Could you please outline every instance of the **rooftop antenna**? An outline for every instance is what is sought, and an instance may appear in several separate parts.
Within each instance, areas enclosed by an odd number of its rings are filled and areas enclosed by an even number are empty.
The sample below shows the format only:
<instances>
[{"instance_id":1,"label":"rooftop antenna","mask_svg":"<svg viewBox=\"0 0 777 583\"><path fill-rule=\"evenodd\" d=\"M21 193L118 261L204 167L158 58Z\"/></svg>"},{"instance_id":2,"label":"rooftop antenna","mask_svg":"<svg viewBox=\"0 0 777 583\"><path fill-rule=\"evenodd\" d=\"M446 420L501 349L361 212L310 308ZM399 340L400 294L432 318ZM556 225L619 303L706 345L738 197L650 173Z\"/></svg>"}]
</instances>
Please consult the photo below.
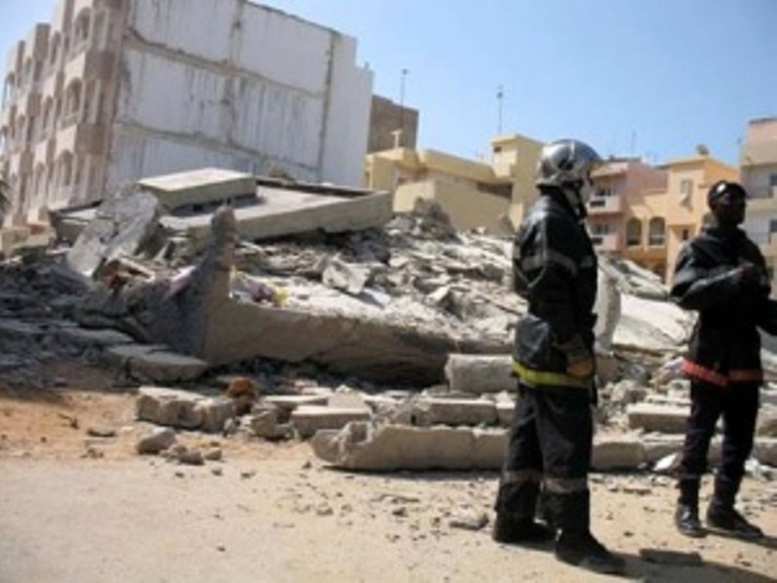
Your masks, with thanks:
<instances>
[{"instance_id":1,"label":"rooftop antenna","mask_svg":"<svg viewBox=\"0 0 777 583\"><path fill-rule=\"evenodd\" d=\"M502 131L503 109L503 104L504 90L503 85L499 84L497 89L498 111L498 120L497 135L501 137Z\"/></svg>"}]
</instances>

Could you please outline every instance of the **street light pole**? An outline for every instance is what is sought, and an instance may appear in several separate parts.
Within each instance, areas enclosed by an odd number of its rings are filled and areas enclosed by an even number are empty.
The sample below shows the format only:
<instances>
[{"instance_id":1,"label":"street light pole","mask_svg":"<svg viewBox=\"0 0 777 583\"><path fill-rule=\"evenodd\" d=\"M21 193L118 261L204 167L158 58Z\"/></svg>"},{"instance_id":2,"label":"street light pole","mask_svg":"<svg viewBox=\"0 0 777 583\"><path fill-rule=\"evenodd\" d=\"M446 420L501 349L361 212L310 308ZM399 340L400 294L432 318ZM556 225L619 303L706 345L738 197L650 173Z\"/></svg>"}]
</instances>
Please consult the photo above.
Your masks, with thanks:
<instances>
[{"instance_id":1,"label":"street light pole","mask_svg":"<svg viewBox=\"0 0 777 583\"><path fill-rule=\"evenodd\" d=\"M404 103L405 95L406 77L409 71L406 67L401 70L400 87L400 145L403 145L405 141L404 138L405 125L404 122L405 115L404 114Z\"/></svg>"}]
</instances>

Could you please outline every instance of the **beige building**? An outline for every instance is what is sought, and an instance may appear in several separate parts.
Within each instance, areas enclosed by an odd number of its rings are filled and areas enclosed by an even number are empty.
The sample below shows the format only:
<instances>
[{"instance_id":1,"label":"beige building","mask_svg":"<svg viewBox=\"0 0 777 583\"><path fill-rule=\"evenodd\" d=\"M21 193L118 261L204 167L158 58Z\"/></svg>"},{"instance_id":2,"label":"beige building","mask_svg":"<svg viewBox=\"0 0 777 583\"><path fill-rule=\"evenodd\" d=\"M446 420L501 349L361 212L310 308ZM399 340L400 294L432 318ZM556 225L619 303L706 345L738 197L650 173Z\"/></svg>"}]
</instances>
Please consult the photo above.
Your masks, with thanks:
<instances>
[{"instance_id":1,"label":"beige building","mask_svg":"<svg viewBox=\"0 0 777 583\"><path fill-rule=\"evenodd\" d=\"M772 295L777 297L777 117L752 120L749 124L740 150L740 179L750 196L745 227L752 239L758 243L765 257L772 280Z\"/></svg>"},{"instance_id":2,"label":"beige building","mask_svg":"<svg viewBox=\"0 0 777 583\"><path fill-rule=\"evenodd\" d=\"M344 34L247 0L153 0L59 0L50 22L36 25L27 36L11 47L6 64L0 118L0 157L14 195L13 213L18 221L35 220L40 209L63 207L99 199L141 178L205 167L220 167L258 174L279 170L297 179L355 186L361 182L367 145L373 72L356 65L356 40Z\"/></svg>"},{"instance_id":3,"label":"beige building","mask_svg":"<svg viewBox=\"0 0 777 583\"><path fill-rule=\"evenodd\" d=\"M699 233L709 216L706 200L706 192L714 182L722 179L737 180L737 170L708 155L699 155L673 161L659 167L653 167L634 159L612 159L594 174L596 194L589 203L589 223L596 249L601 253L630 260L658 274L669 283L682 244Z\"/></svg>"},{"instance_id":4,"label":"beige building","mask_svg":"<svg viewBox=\"0 0 777 583\"><path fill-rule=\"evenodd\" d=\"M736 169L708 155L699 155L673 161L665 165L668 173L668 180L665 211L667 232L666 238L667 252L667 282L671 284L671 278L679 252L683 243L698 234L703 226L709 223L710 216L707 201L707 191L717 180L738 180L738 173Z\"/></svg>"},{"instance_id":5,"label":"beige building","mask_svg":"<svg viewBox=\"0 0 777 583\"><path fill-rule=\"evenodd\" d=\"M663 239L664 226L658 222L662 214L661 204L664 197L645 194L665 189L667 178L666 172L648 165L635 158L611 158L594 173L595 192L588 204L590 232L597 252L614 257L631 259L641 265L658 273L664 273L666 251Z\"/></svg>"},{"instance_id":6,"label":"beige building","mask_svg":"<svg viewBox=\"0 0 777 583\"><path fill-rule=\"evenodd\" d=\"M418 199L438 202L451 218L453 225L460 230L483 228L492 233L506 233L505 218L513 225L520 224L526 210L535 198L534 171L543 143L518 135L495 138L492 142L492 159L490 164L458 157L433 150L417 150L406 148L394 148L367 155L365 182L367 188L394 192L394 211L401 212L411 210Z\"/></svg>"}]
</instances>

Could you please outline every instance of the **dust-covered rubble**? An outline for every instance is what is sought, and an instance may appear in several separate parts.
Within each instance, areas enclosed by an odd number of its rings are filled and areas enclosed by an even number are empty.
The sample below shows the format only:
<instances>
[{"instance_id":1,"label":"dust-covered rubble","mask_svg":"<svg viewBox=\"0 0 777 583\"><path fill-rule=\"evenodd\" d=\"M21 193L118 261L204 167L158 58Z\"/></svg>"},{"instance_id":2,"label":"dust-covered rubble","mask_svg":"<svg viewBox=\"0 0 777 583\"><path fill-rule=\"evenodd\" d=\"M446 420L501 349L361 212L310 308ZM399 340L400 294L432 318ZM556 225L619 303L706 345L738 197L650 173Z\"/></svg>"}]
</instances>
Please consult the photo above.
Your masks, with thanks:
<instances>
[{"instance_id":1,"label":"dust-covered rubble","mask_svg":"<svg viewBox=\"0 0 777 583\"><path fill-rule=\"evenodd\" d=\"M44 376L41 363L72 357L115 371L115 386L137 387L137 419L165 428L142 437L136 447L143 454L169 453L181 463L202 463L214 455L174 449L177 431L199 431L247 441L309 439L317 455L329 464L358 470L447 469L498 469L515 400L508 356L515 322L526 312L525 302L510 290L510 240L481 234L455 232L437 206L421 205L380 225L354 231L300 233L266 240L240 240L240 224L229 207L212 212L210 241L190 245L180 232L171 233L160 223L165 211L143 190L102 207L72 245L62 243L41 253L12 256L0 265L0 364L6 382L20 391L39 386L57 387L60 379ZM593 466L598 469L652 469L660 473L671 471L671 457L679 450L688 409L688 388L677 367L694 319L671 303L658 278L632 264L601 257L597 334L600 389ZM773 477L777 459L777 384L766 386L750 471L764 478ZM228 393L235 378L247 379L256 392L247 400ZM777 357L764 350L764 364L771 379L777 378ZM720 455L716 441L710 457Z\"/></svg>"}]
</instances>

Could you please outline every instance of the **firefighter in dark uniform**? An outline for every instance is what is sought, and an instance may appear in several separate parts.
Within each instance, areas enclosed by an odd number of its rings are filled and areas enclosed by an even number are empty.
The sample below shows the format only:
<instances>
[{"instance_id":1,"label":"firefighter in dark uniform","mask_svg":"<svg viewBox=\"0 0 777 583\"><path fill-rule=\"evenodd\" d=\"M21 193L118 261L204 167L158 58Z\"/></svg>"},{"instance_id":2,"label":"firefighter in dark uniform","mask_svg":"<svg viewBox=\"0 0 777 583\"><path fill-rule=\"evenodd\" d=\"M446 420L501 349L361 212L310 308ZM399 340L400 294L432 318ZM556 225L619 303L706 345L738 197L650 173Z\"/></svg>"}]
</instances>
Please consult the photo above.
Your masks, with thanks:
<instances>
[{"instance_id":1,"label":"firefighter in dark uniform","mask_svg":"<svg viewBox=\"0 0 777 583\"><path fill-rule=\"evenodd\" d=\"M688 421L683 451L677 469L680 494L675 515L675 526L686 536L701 537L707 533L700 523L698 511L700 481L707 468L708 449L719 417L723 416L724 430L721 462L714 480L714 493L706 514L707 526L744 538L755 539L763 537L761 529L747 521L734 507L747 459L752 451L763 374L760 357L761 342L758 327L770 334L777 334L777 302L769 299L770 287L764 259L759 249L738 226L744 221L747 195L743 187L735 182L719 181L710 188L707 199L714 222L680 250L670 296L682 307L699 313L682 367L691 382L691 411Z\"/></svg>"},{"instance_id":2,"label":"firefighter in dark uniform","mask_svg":"<svg viewBox=\"0 0 777 583\"><path fill-rule=\"evenodd\" d=\"M528 313L517 323L513 353L513 370L518 379L518 396L495 506L496 516L492 537L498 542L517 544L556 540L555 555L562 561L603 573L621 573L626 563L598 542L589 529L590 505L588 483L593 434L592 404L595 398L594 383L595 363L593 353L595 315L593 309L597 288L597 259L584 223L587 198L591 188L590 173L602 160L590 146L576 140L564 139L544 146L537 169L538 200L517 232L513 248L514 290L528 301ZM546 524L534 520L541 489Z\"/></svg>"}]
</instances>

